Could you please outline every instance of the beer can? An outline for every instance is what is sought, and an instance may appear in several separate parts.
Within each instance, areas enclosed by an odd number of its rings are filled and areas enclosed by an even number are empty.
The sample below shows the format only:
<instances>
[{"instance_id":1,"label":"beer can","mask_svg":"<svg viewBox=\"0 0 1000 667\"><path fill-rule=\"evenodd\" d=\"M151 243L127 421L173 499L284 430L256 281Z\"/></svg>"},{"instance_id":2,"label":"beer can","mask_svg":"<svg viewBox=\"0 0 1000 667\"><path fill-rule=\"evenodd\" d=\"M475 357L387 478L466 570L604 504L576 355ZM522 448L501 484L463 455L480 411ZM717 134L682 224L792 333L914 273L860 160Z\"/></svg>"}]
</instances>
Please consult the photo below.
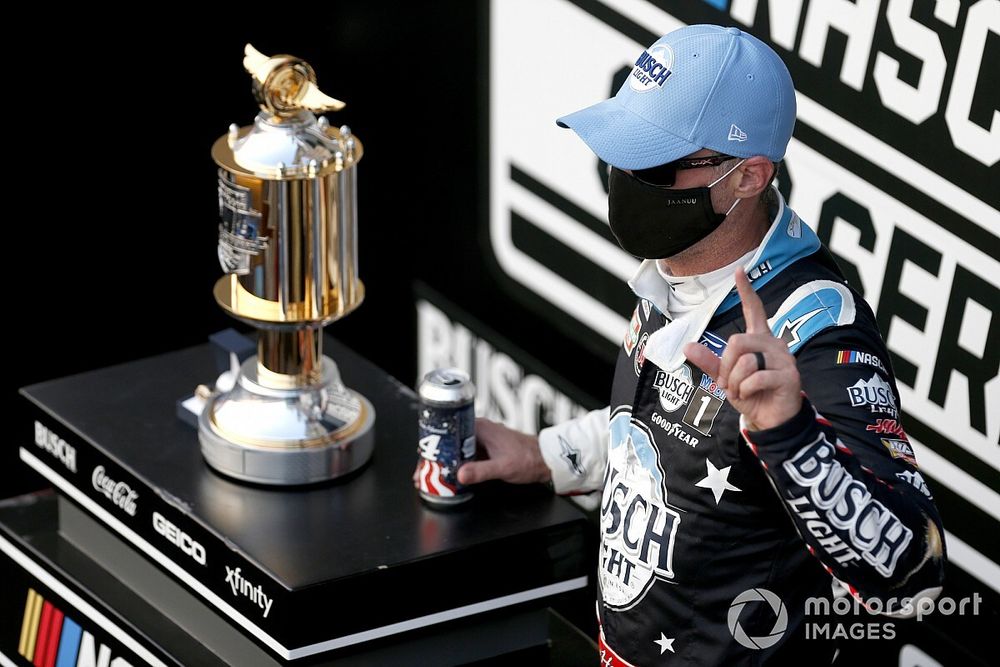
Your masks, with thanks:
<instances>
[{"instance_id":1,"label":"beer can","mask_svg":"<svg viewBox=\"0 0 1000 667\"><path fill-rule=\"evenodd\" d=\"M458 482L457 471L464 463L475 459L476 452L474 403L475 387L466 373L454 367L432 370L423 378L417 390L421 403L418 421L418 468L420 496L428 503L439 506L453 506L472 498L472 491Z\"/></svg>"}]
</instances>

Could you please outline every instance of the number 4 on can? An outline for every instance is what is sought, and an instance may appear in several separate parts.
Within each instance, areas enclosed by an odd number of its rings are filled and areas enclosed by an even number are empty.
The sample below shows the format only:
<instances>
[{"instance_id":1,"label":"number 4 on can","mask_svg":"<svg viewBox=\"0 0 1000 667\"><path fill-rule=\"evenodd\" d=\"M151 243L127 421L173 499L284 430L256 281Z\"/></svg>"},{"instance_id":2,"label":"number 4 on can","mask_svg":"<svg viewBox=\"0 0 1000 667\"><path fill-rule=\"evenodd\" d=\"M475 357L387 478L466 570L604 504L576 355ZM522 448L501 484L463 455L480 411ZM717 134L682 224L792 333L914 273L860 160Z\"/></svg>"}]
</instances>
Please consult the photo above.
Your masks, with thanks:
<instances>
[{"instance_id":1,"label":"number 4 on can","mask_svg":"<svg viewBox=\"0 0 1000 667\"><path fill-rule=\"evenodd\" d=\"M441 438L439 435L429 435L419 439L418 444L420 455L424 458L430 460L435 461L439 450L438 446Z\"/></svg>"}]
</instances>

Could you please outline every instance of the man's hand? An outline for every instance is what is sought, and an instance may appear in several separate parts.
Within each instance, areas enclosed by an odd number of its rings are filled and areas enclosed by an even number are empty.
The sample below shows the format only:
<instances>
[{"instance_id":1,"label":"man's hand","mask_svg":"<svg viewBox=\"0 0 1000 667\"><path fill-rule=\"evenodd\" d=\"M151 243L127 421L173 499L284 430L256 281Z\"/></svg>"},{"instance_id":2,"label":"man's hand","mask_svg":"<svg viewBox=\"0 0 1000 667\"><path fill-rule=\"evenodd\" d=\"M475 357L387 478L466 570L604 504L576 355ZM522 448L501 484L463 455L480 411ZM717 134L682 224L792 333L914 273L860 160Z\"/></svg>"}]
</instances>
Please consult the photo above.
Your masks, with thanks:
<instances>
[{"instance_id":1,"label":"man's hand","mask_svg":"<svg viewBox=\"0 0 1000 667\"><path fill-rule=\"evenodd\" d=\"M538 437L511 429L499 423L480 418L476 420L476 434L479 460L465 464L459 469L458 478L462 484L469 485L492 479L499 479L514 484L543 483L550 479L551 473L540 453Z\"/></svg>"},{"instance_id":2,"label":"man's hand","mask_svg":"<svg viewBox=\"0 0 1000 667\"><path fill-rule=\"evenodd\" d=\"M736 270L736 285L741 299L747 333L731 335L721 359L705 347L696 343L689 343L683 348L687 358L716 380L719 386L727 392L728 400L745 418L753 430L763 430L783 423L798 413L802 404L800 379L794 356L789 352L786 344L772 335L762 302L752 288L746 275L742 270Z\"/></svg>"},{"instance_id":3,"label":"man's hand","mask_svg":"<svg viewBox=\"0 0 1000 667\"><path fill-rule=\"evenodd\" d=\"M477 460L463 464L458 470L458 481L465 486L493 479L519 484L547 482L551 477L551 472L541 456L537 437L511 429L499 423L480 418L476 420ZM414 486L418 484L416 471L414 477Z\"/></svg>"}]
</instances>

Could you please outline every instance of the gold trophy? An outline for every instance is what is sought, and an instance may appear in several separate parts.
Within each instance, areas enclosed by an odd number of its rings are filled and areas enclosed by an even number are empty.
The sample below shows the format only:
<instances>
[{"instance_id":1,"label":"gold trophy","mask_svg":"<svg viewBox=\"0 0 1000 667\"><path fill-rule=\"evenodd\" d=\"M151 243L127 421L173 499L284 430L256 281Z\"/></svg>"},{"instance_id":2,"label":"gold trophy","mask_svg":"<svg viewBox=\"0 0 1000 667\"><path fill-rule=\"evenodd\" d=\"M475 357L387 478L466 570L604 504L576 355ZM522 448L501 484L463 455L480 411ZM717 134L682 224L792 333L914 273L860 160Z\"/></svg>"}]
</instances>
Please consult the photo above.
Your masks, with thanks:
<instances>
[{"instance_id":1,"label":"gold trophy","mask_svg":"<svg viewBox=\"0 0 1000 667\"><path fill-rule=\"evenodd\" d=\"M357 275L357 166L363 146L346 125L335 129L320 113L341 110L345 104L320 92L312 66L290 55L266 56L246 44L244 66L252 76L254 93L261 109L251 127L234 126L213 145L212 156L217 165L220 218L218 252L225 275L216 283L213 295L226 312L259 329L257 355L243 363L230 389L221 381L207 398L199 419L199 437L204 458L216 470L240 480L277 485L307 484L335 478L359 468L372 456L374 411L369 401L343 385L335 362L322 354L323 327L355 310L364 298L364 287Z\"/></svg>"}]
</instances>

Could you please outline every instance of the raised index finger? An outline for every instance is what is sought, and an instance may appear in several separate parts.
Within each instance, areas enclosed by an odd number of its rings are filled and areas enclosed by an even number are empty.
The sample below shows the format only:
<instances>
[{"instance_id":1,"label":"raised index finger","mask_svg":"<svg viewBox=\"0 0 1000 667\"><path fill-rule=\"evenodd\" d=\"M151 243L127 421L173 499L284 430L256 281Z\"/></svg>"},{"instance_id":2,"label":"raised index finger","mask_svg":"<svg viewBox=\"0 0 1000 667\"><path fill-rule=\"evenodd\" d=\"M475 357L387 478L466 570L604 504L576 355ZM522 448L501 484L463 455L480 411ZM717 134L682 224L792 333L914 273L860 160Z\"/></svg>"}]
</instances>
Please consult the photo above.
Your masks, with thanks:
<instances>
[{"instance_id":1,"label":"raised index finger","mask_svg":"<svg viewBox=\"0 0 1000 667\"><path fill-rule=\"evenodd\" d=\"M746 333L762 333L769 332L770 328L767 323L767 318L762 301L753 289L747 276L743 269L736 269L735 282L741 300L744 318L747 326Z\"/></svg>"}]
</instances>

